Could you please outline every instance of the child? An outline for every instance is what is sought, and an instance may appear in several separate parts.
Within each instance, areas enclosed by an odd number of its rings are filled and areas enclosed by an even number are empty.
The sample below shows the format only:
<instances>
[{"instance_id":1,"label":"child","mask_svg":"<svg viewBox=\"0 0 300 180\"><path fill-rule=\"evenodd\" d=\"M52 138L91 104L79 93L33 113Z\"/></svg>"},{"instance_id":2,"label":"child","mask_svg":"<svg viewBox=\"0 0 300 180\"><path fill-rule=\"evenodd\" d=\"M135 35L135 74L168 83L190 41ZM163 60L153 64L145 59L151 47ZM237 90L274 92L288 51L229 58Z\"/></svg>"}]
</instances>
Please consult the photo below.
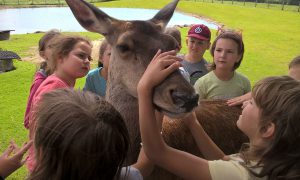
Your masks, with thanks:
<instances>
[{"instance_id":1,"label":"child","mask_svg":"<svg viewBox=\"0 0 300 180\"><path fill-rule=\"evenodd\" d=\"M86 78L86 82L84 88L84 90L87 90L99 95L103 97L105 96L106 88L106 84L108 73L108 69L111 52L111 47L108 43L106 39L104 39L100 47L99 54L99 59L98 68L91 70L88 74ZM101 66L102 63L102 68Z\"/></svg>"},{"instance_id":2,"label":"child","mask_svg":"<svg viewBox=\"0 0 300 180\"><path fill-rule=\"evenodd\" d=\"M246 94L246 93L250 92L251 88L250 82L247 77L235 71L240 65L242 61L244 52L244 45L241 37L238 33L228 31L221 34L217 37L213 43L210 51L212 56L214 60L211 66L212 71L206 75L197 80L194 86L195 90L199 95L200 99L228 99Z\"/></svg>"},{"instance_id":3,"label":"child","mask_svg":"<svg viewBox=\"0 0 300 180\"><path fill-rule=\"evenodd\" d=\"M29 129L29 113L31 110L32 99L36 91L41 84L47 77L47 76L51 74L47 68L47 62L50 56L50 52L49 43L54 37L60 34L60 32L56 30L51 30L47 32L46 32L43 37L39 40L39 44L38 48L40 57L44 60L41 64L40 67L40 68L36 73L34 77L34 80L31 86L28 98L27 103L26 111L24 117L24 124L25 128Z\"/></svg>"},{"instance_id":4,"label":"child","mask_svg":"<svg viewBox=\"0 0 300 180\"><path fill-rule=\"evenodd\" d=\"M83 77L88 73L90 66L91 54L91 50L92 46L89 40L79 36L74 36L58 35L50 44L52 54L48 62L48 65L53 74L47 77L47 78L40 86L34 95L32 102L32 107L30 112L29 131L29 136L30 140L33 139L35 131L35 110L38 106L39 101L42 95L47 92L60 88L73 88L75 84L77 78ZM31 173L35 166L35 158L34 149L30 147L28 158L26 165Z\"/></svg>"},{"instance_id":5,"label":"child","mask_svg":"<svg viewBox=\"0 0 300 180\"><path fill-rule=\"evenodd\" d=\"M15 142L11 141L10 144L9 148L0 156L0 179L4 179L5 178L11 174L19 168L24 164L26 160L23 160L23 156L27 151L32 144L32 141L30 141L22 146L22 148L19 148Z\"/></svg>"},{"instance_id":6,"label":"child","mask_svg":"<svg viewBox=\"0 0 300 180\"><path fill-rule=\"evenodd\" d=\"M289 68L288 75L293 78L300 81L300 56L296 56L289 64ZM246 94L241 96L230 99L227 102L228 106L235 106L247 103L247 101L251 99L251 94L250 92Z\"/></svg>"},{"instance_id":7,"label":"child","mask_svg":"<svg viewBox=\"0 0 300 180\"><path fill-rule=\"evenodd\" d=\"M203 57L204 54L207 49L209 49L210 45L211 33L208 27L202 24L197 24L195 25L194 25L189 29L188 34L186 41L188 52L187 54L181 57L183 59L182 64L184 69L189 73L190 77L190 82L193 86L194 85L197 79L208 73L207 66L207 62Z\"/></svg>"},{"instance_id":8,"label":"child","mask_svg":"<svg viewBox=\"0 0 300 180\"><path fill-rule=\"evenodd\" d=\"M143 179L138 170L133 167L121 168L124 162L129 148L129 135L124 121L118 111L110 104L100 97L90 92L85 92L68 89L59 89L43 95L36 114L37 122L34 143L36 149L37 159L37 166L28 179L70 179L74 180L78 179L125 179L126 176L129 179Z\"/></svg>"},{"instance_id":9,"label":"child","mask_svg":"<svg viewBox=\"0 0 300 180\"><path fill-rule=\"evenodd\" d=\"M300 80L300 56L298 56L294 58L289 64L289 70L288 75L293 78L297 80Z\"/></svg>"},{"instance_id":10,"label":"child","mask_svg":"<svg viewBox=\"0 0 300 180\"><path fill-rule=\"evenodd\" d=\"M182 47L181 44L181 34L179 30L175 27L168 27L170 28L166 28L165 33L166 34L171 35L169 36L175 37L173 38L177 41L178 45L178 48L175 49L176 52L178 57L183 57L183 55L178 54L180 51ZM190 76L188 72L182 67L179 68L179 69L181 73L188 82L190 82Z\"/></svg>"},{"instance_id":11,"label":"child","mask_svg":"<svg viewBox=\"0 0 300 180\"><path fill-rule=\"evenodd\" d=\"M152 101L153 89L169 75L181 65L176 60L171 58L168 53L157 54L142 77L138 85L138 92L141 138L142 136L143 147L148 158L156 164L179 176L184 179L259 179L300 179L299 167L300 163L300 113L299 109L300 105L300 83L287 76L277 77L270 77L262 80L255 85L252 92L253 98L249 104L244 108L242 114L237 122L237 127L249 137L249 147L241 150L241 153L235 155L227 156L218 148L208 136L198 122L194 114L189 115L184 119L185 123L190 129L200 150L206 159L201 158L185 152L171 148L163 141L155 115L154 107Z\"/></svg>"},{"instance_id":12,"label":"child","mask_svg":"<svg viewBox=\"0 0 300 180\"><path fill-rule=\"evenodd\" d=\"M167 34L173 37L175 37L173 38L177 41L178 45L176 49L174 50L178 53L179 53L182 47L181 40L181 32L175 27L169 27L165 29L165 34Z\"/></svg>"}]
</instances>

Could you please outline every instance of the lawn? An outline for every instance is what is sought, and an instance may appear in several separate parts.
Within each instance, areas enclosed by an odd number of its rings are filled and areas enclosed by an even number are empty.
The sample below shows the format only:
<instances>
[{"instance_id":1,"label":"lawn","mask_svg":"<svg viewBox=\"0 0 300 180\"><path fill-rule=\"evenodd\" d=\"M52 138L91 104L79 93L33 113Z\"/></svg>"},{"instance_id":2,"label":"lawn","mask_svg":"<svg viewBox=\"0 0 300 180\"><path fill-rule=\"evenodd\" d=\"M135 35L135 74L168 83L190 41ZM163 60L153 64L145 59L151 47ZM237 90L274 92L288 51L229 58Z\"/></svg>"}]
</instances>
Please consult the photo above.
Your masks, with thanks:
<instances>
[{"instance_id":1,"label":"lawn","mask_svg":"<svg viewBox=\"0 0 300 180\"><path fill-rule=\"evenodd\" d=\"M252 85L260 79L267 76L274 75L282 75L287 73L287 66L289 61L294 57L300 54L300 13L295 12L283 11L273 9L257 8L246 6L234 6L227 4L186 1L179 1L178 10L187 13L198 15L224 25L229 28L242 29L245 46L245 53L243 62L238 70L247 76L251 81ZM1 101L0 108L0 115L1 125L0 130L1 134L0 149L1 153L6 147L10 139L15 139L19 145L27 139L27 132L23 127L23 116L30 87L36 67L36 65L27 61L13 61L18 70L0 74L0 97ZM0 41L0 48L10 50L16 52L22 57L28 57L32 51L37 45L38 41L42 34L28 34L24 35L12 35L10 40L6 41ZM104 7L123 7L152 8L156 9L160 8L169 2L168 0L129 0L119 0L110 2L100 3L96 3L97 6ZM7 179L24 179L26 172L25 168L22 168ZM100 35L93 33L79 33L82 35L87 36L91 39L98 39ZM183 45L185 44L184 40L187 33L187 28L181 29L183 41ZM75 86L78 87L83 87L84 79L80 79ZM205 56L208 60L212 60L208 51ZM182 53L186 53L186 47L183 46ZM216 36L214 30L212 40Z\"/></svg>"}]
</instances>

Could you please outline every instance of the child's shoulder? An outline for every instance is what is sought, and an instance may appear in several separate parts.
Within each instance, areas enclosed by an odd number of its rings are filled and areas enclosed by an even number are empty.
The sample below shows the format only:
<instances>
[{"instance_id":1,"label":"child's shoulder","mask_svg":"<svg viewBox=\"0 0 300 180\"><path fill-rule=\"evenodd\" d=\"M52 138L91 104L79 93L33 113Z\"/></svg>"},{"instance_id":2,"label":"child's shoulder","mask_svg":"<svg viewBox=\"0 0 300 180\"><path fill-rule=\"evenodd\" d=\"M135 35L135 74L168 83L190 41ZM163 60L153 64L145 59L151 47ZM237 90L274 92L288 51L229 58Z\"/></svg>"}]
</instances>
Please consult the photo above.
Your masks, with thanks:
<instances>
[{"instance_id":1,"label":"child's shoulder","mask_svg":"<svg viewBox=\"0 0 300 180\"><path fill-rule=\"evenodd\" d=\"M93 76L99 74L99 72L102 68L103 67L98 67L89 71L87 76Z\"/></svg>"},{"instance_id":2,"label":"child's shoulder","mask_svg":"<svg viewBox=\"0 0 300 180\"><path fill-rule=\"evenodd\" d=\"M235 72L234 77L240 79L244 81L249 81L248 77L243 74L236 71Z\"/></svg>"}]
</instances>

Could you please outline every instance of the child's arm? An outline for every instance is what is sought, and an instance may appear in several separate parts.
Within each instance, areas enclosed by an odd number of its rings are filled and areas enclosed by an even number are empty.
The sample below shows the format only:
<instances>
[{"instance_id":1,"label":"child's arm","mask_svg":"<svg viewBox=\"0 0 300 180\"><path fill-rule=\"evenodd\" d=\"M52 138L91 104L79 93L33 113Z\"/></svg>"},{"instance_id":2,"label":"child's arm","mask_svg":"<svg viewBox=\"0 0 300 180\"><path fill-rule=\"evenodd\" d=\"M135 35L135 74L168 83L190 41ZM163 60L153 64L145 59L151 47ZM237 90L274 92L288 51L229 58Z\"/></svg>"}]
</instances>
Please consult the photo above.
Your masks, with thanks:
<instances>
[{"instance_id":1,"label":"child's arm","mask_svg":"<svg viewBox=\"0 0 300 180\"><path fill-rule=\"evenodd\" d=\"M4 178L5 178L11 174L16 170L22 166L25 162L25 160L23 160L23 156L31 146L32 145L32 141L29 142L23 145L23 146L20 150L18 147L14 142L11 142L9 148L4 152L0 158L0 176Z\"/></svg>"},{"instance_id":2,"label":"child's arm","mask_svg":"<svg viewBox=\"0 0 300 180\"><path fill-rule=\"evenodd\" d=\"M195 112L194 112L185 117L184 120L185 124L188 126L194 138L199 149L205 158L205 159L210 160L214 160L225 159L224 157L225 155L221 149L216 145L206 133L203 128L201 124L199 123L195 114Z\"/></svg>"},{"instance_id":3,"label":"child's arm","mask_svg":"<svg viewBox=\"0 0 300 180\"><path fill-rule=\"evenodd\" d=\"M144 152L143 148L141 148L137 162L134 164L132 166L139 170L143 177L144 178L148 177L151 173L153 171L154 165L147 157Z\"/></svg>"},{"instance_id":4,"label":"child's arm","mask_svg":"<svg viewBox=\"0 0 300 180\"><path fill-rule=\"evenodd\" d=\"M203 159L182 151L177 150L166 145L161 136L160 129L155 117L155 112L152 100L153 88L163 81L167 76L180 67L179 59L175 56L175 52L170 51L165 53L160 54L160 52L157 53L147 68L145 72L138 85L139 114L140 128L144 151L148 158L156 164L181 177L185 179L211 179L208 166L208 162Z\"/></svg>"}]
</instances>

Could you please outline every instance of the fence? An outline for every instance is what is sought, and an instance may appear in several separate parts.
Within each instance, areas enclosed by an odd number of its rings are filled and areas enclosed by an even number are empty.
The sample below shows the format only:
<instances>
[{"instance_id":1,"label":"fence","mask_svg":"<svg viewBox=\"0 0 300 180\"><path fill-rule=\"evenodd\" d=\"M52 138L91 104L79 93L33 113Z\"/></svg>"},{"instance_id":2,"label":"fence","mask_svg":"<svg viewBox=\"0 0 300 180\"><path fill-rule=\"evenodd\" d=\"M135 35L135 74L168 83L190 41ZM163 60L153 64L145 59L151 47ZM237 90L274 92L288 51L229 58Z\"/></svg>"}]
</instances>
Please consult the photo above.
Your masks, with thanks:
<instances>
[{"instance_id":1,"label":"fence","mask_svg":"<svg viewBox=\"0 0 300 180\"><path fill-rule=\"evenodd\" d=\"M300 12L300 0L183 0L186 1L202 2L213 3L217 3L235 5L249 6L256 7L268 8L284 10L289 11L295 11Z\"/></svg>"}]
</instances>

